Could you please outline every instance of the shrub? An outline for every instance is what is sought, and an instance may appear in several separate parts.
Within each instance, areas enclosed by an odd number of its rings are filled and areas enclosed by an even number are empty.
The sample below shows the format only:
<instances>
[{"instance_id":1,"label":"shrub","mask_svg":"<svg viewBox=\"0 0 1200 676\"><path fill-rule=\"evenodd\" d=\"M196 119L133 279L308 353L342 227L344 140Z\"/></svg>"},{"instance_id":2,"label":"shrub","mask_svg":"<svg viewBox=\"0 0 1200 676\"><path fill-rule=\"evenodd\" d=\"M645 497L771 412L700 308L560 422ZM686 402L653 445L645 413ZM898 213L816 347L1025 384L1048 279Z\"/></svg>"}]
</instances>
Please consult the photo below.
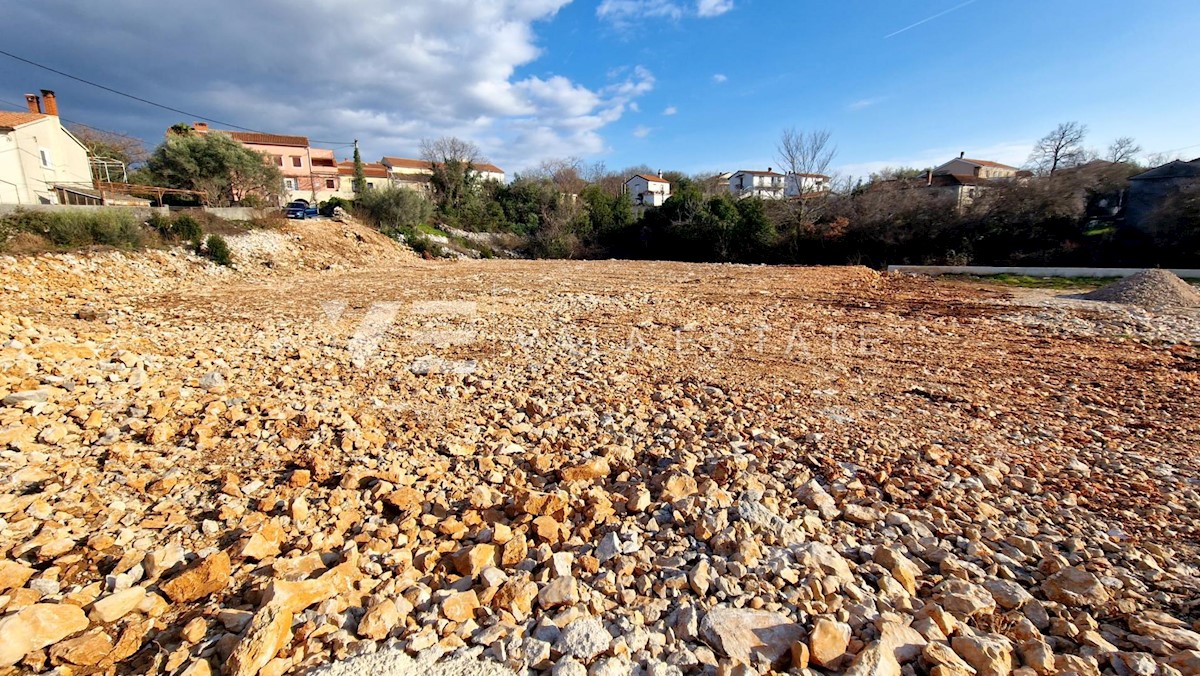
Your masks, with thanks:
<instances>
[{"instance_id":1,"label":"shrub","mask_svg":"<svg viewBox=\"0 0 1200 676\"><path fill-rule=\"evenodd\" d=\"M139 248L145 244L145 233L131 211L115 209L61 210L60 212L19 210L0 220L0 234L5 240L19 233L28 233L42 238L56 248L69 249L97 245L128 249Z\"/></svg>"},{"instance_id":2,"label":"shrub","mask_svg":"<svg viewBox=\"0 0 1200 676\"><path fill-rule=\"evenodd\" d=\"M154 230L164 239L173 239L174 237L172 230L173 223L169 216L165 216L156 212L151 214L146 223L148 227Z\"/></svg>"},{"instance_id":3,"label":"shrub","mask_svg":"<svg viewBox=\"0 0 1200 676\"><path fill-rule=\"evenodd\" d=\"M190 215L184 214L177 217L171 227L172 236L176 239L191 242L198 242L203 236L203 231L199 222Z\"/></svg>"},{"instance_id":4,"label":"shrub","mask_svg":"<svg viewBox=\"0 0 1200 676\"><path fill-rule=\"evenodd\" d=\"M209 235L205 241L204 248L200 253L211 260L222 266L230 266L232 263L232 254L225 239L219 235Z\"/></svg>"},{"instance_id":5,"label":"shrub","mask_svg":"<svg viewBox=\"0 0 1200 676\"><path fill-rule=\"evenodd\" d=\"M432 216L432 205L419 193L409 189L394 187L384 187L377 189L366 191L359 197L355 204L358 212L384 234L393 235L406 229L410 230L430 220Z\"/></svg>"},{"instance_id":6,"label":"shrub","mask_svg":"<svg viewBox=\"0 0 1200 676\"><path fill-rule=\"evenodd\" d=\"M334 196L319 205L319 212L321 216L332 217L336 208L340 207L345 211L349 212L353 206L353 202L336 196Z\"/></svg>"}]
</instances>

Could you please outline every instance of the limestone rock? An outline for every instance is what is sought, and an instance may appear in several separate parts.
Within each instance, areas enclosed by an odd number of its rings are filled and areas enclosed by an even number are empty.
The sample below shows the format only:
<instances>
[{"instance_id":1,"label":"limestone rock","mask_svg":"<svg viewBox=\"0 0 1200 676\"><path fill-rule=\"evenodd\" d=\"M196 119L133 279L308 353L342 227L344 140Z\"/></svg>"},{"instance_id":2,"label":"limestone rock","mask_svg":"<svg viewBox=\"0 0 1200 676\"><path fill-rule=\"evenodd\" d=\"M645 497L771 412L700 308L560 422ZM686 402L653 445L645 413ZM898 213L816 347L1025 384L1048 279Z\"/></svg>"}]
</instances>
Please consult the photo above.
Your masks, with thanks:
<instances>
[{"instance_id":1,"label":"limestone rock","mask_svg":"<svg viewBox=\"0 0 1200 676\"><path fill-rule=\"evenodd\" d=\"M588 617L573 621L564 628L553 645L553 650L564 655L577 658L586 662L607 650L612 637L599 620L593 617Z\"/></svg>"},{"instance_id":2,"label":"limestone rock","mask_svg":"<svg viewBox=\"0 0 1200 676\"><path fill-rule=\"evenodd\" d=\"M749 665L761 659L774 664L781 664L791 652L792 645L803 637L803 628L780 614L766 611L717 607L706 612L700 626L700 633L707 642L732 659Z\"/></svg>"},{"instance_id":3,"label":"limestone rock","mask_svg":"<svg viewBox=\"0 0 1200 676\"><path fill-rule=\"evenodd\" d=\"M50 651L50 657L53 663L67 663L80 666L92 666L98 664L110 654L114 647L113 640L102 630L93 630L77 637L68 639L55 644Z\"/></svg>"},{"instance_id":4,"label":"limestone rock","mask_svg":"<svg viewBox=\"0 0 1200 676\"><path fill-rule=\"evenodd\" d=\"M357 629L357 633L360 637L378 641L386 638L393 629L401 623L402 618L394 601L389 599L378 602L370 607L360 620Z\"/></svg>"},{"instance_id":5,"label":"limestone rock","mask_svg":"<svg viewBox=\"0 0 1200 676\"><path fill-rule=\"evenodd\" d=\"M891 649L877 642L867 647L856 655L850 667L844 672L846 676L901 676L901 665L896 659Z\"/></svg>"},{"instance_id":6,"label":"limestone rock","mask_svg":"<svg viewBox=\"0 0 1200 676\"><path fill-rule=\"evenodd\" d=\"M81 608L67 604L37 603L25 607L18 611L0 618L0 653L0 667L12 666L22 659L26 653L46 647L87 628L88 620Z\"/></svg>"},{"instance_id":7,"label":"limestone rock","mask_svg":"<svg viewBox=\"0 0 1200 676\"><path fill-rule=\"evenodd\" d=\"M161 584L160 588L173 602L180 603L194 601L225 588L230 581L231 563L228 554L221 550L194 564L171 579Z\"/></svg>"},{"instance_id":8,"label":"limestone rock","mask_svg":"<svg viewBox=\"0 0 1200 676\"><path fill-rule=\"evenodd\" d=\"M145 589L139 586L134 586L127 589L114 593L95 602L89 615L90 619L94 622L105 623L115 622L137 608L146 596Z\"/></svg>"},{"instance_id":9,"label":"limestone rock","mask_svg":"<svg viewBox=\"0 0 1200 676\"><path fill-rule=\"evenodd\" d=\"M851 628L848 624L837 622L823 617L817 619L808 638L811 662L823 668L834 669L840 663L842 656L846 653L851 635Z\"/></svg>"},{"instance_id":10,"label":"limestone rock","mask_svg":"<svg viewBox=\"0 0 1200 676\"><path fill-rule=\"evenodd\" d=\"M1002 637L993 635L980 635L978 636L957 636L952 639L951 644L953 650L975 669L979 676L1007 676L1012 670L1012 649L1008 640Z\"/></svg>"},{"instance_id":11,"label":"limestone rock","mask_svg":"<svg viewBox=\"0 0 1200 676\"><path fill-rule=\"evenodd\" d=\"M1048 599L1073 607L1102 605L1110 599L1110 595L1096 576L1080 567L1067 567L1052 575L1042 584L1042 589Z\"/></svg>"},{"instance_id":12,"label":"limestone rock","mask_svg":"<svg viewBox=\"0 0 1200 676\"><path fill-rule=\"evenodd\" d=\"M273 604L260 609L255 615L246 631L230 655L223 673L235 676L255 676L286 646L291 637L292 613L282 606Z\"/></svg>"},{"instance_id":13,"label":"limestone rock","mask_svg":"<svg viewBox=\"0 0 1200 676\"><path fill-rule=\"evenodd\" d=\"M447 619L457 622L464 622L474 617L474 613L480 607L478 596L474 590L452 593L442 601L442 613Z\"/></svg>"}]
</instances>

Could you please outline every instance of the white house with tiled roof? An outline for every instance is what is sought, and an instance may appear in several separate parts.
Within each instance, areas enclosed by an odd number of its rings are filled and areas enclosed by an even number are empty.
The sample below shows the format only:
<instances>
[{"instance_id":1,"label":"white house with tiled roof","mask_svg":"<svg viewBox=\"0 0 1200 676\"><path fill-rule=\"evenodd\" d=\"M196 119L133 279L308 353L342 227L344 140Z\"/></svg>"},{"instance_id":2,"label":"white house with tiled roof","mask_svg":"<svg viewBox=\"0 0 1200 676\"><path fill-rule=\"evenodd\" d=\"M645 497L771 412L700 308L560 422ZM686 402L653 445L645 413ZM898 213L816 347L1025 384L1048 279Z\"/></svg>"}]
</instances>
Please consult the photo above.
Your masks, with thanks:
<instances>
[{"instance_id":1,"label":"white house with tiled roof","mask_svg":"<svg viewBox=\"0 0 1200 676\"><path fill-rule=\"evenodd\" d=\"M829 191L831 187L831 177L817 173L810 173L788 172L785 178L785 196L790 197L810 196Z\"/></svg>"},{"instance_id":2,"label":"white house with tiled roof","mask_svg":"<svg viewBox=\"0 0 1200 676\"><path fill-rule=\"evenodd\" d=\"M662 206L671 195L671 189L670 182L660 176L644 174L635 174L626 181L626 190L634 206L657 207Z\"/></svg>"},{"instance_id":3,"label":"white house with tiled roof","mask_svg":"<svg viewBox=\"0 0 1200 676\"><path fill-rule=\"evenodd\" d=\"M426 160L386 156L379 161L387 169L389 177L395 186L402 187L424 191L428 189L429 180L433 173L432 164ZM507 178L504 170L493 164L481 162L471 164L471 172L483 181L494 180L504 183Z\"/></svg>"},{"instance_id":4,"label":"white house with tiled roof","mask_svg":"<svg viewBox=\"0 0 1200 676\"><path fill-rule=\"evenodd\" d=\"M765 171L749 170L738 170L731 175L729 181L729 189L731 194L738 199L749 197L757 197L763 199L782 199L785 194L785 176L769 168Z\"/></svg>"},{"instance_id":5,"label":"white house with tiled roof","mask_svg":"<svg viewBox=\"0 0 1200 676\"><path fill-rule=\"evenodd\" d=\"M28 111L0 111L0 204L58 204L72 201L69 196L80 191L91 191L93 184L87 149L79 140L62 126L58 114L57 102L54 92L42 89L41 97L33 94L26 94Z\"/></svg>"}]
</instances>

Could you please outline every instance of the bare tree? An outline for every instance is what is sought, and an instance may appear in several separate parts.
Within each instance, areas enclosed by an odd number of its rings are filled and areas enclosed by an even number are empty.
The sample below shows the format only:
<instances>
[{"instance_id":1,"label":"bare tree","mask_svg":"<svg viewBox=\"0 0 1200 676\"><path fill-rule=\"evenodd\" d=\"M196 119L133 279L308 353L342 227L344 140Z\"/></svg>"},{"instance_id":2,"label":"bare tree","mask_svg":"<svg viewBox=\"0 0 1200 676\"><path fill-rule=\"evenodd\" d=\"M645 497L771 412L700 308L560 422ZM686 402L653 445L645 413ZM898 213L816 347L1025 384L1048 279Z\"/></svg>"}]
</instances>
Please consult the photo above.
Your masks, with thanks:
<instances>
[{"instance_id":1,"label":"bare tree","mask_svg":"<svg viewBox=\"0 0 1200 676\"><path fill-rule=\"evenodd\" d=\"M560 193L569 194L579 194L588 183L582 176L584 169L583 160L577 157L567 157L569 158L550 159L542 161L536 169L529 174L533 177L548 181L553 184Z\"/></svg>"},{"instance_id":2,"label":"bare tree","mask_svg":"<svg viewBox=\"0 0 1200 676\"><path fill-rule=\"evenodd\" d=\"M1129 137L1120 137L1113 141L1108 148L1106 160L1116 163L1136 163L1136 158L1142 151L1141 146L1136 144L1133 138Z\"/></svg>"},{"instance_id":3,"label":"bare tree","mask_svg":"<svg viewBox=\"0 0 1200 676\"><path fill-rule=\"evenodd\" d=\"M794 128L790 128L783 131L777 147L777 159L785 173L800 174L816 174L827 175L831 164L837 153L837 148L831 142L831 132L824 130L809 132L799 131Z\"/></svg>"},{"instance_id":4,"label":"bare tree","mask_svg":"<svg viewBox=\"0 0 1200 676\"><path fill-rule=\"evenodd\" d=\"M1080 165L1087 161L1089 154L1083 144L1088 131L1087 126L1076 122L1061 123L1052 131L1037 142L1027 162L1041 174L1050 175L1060 169Z\"/></svg>"},{"instance_id":5,"label":"bare tree","mask_svg":"<svg viewBox=\"0 0 1200 676\"><path fill-rule=\"evenodd\" d=\"M436 139L422 139L420 143L421 158L433 164L442 164L450 162L456 162L466 165L473 165L486 161L477 145L469 141L449 136Z\"/></svg>"},{"instance_id":6,"label":"bare tree","mask_svg":"<svg viewBox=\"0 0 1200 676\"><path fill-rule=\"evenodd\" d=\"M832 143L830 130L819 130L808 132L790 128L784 130L777 145L777 159L785 175L785 187L788 180L796 181L797 195L795 200L789 200L786 206L794 222L795 235L793 246L800 241L803 230L819 218L827 202L825 194L805 195L803 190L805 174L814 174L828 176L832 162L837 153L837 148Z\"/></svg>"}]
</instances>

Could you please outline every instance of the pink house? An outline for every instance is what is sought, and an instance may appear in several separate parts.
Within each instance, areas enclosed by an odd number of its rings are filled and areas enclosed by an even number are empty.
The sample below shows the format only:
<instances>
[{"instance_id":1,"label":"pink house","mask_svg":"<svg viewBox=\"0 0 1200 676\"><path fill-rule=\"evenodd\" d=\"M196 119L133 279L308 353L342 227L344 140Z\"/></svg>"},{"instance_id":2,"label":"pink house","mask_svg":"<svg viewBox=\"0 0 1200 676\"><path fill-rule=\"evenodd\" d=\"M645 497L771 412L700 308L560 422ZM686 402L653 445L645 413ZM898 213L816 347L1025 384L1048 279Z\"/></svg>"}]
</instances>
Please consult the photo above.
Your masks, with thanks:
<instances>
[{"instance_id":1,"label":"pink house","mask_svg":"<svg viewBox=\"0 0 1200 676\"><path fill-rule=\"evenodd\" d=\"M286 201L303 201L310 204L319 203L338 193L341 180L333 150L310 147L308 137L250 132L211 130L206 123L197 122L192 125L195 132L203 134L216 131L226 134L251 149L267 156L280 170L284 178L284 196Z\"/></svg>"}]
</instances>

